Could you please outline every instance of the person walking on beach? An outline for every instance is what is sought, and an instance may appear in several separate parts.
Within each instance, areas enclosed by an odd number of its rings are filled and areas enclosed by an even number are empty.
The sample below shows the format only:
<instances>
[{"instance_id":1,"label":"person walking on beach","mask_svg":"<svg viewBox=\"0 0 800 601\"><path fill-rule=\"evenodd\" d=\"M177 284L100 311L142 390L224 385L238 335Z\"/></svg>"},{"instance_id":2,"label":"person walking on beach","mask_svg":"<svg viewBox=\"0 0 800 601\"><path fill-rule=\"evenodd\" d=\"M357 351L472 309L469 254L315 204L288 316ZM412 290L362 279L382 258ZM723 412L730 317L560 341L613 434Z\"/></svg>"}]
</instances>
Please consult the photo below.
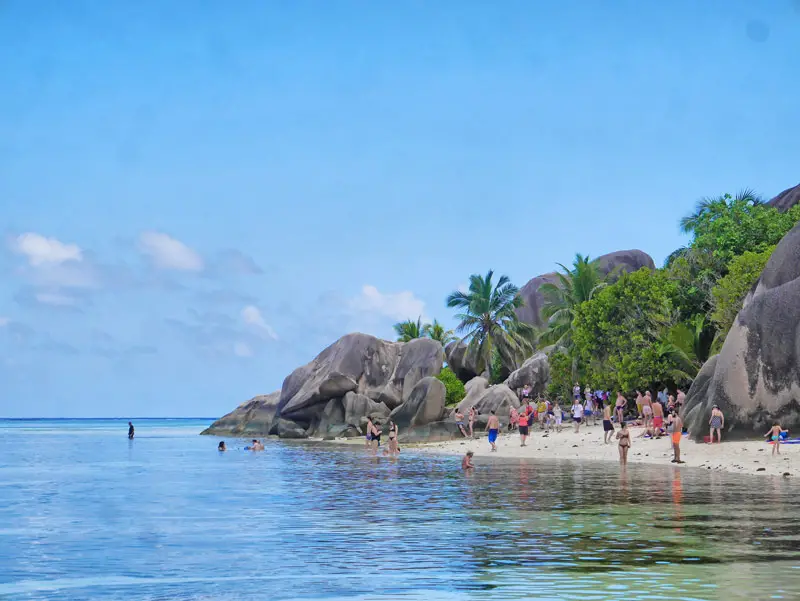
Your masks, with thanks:
<instances>
[{"instance_id":1,"label":"person walking on beach","mask_svg":"<svg viewBox=\"0 0 800 601\"><path fill-rule=\"evenodd\" d=\"M474 406L469 409L468 415L469 437L474 439L474 434L473 430L476 417L477 413Z\"/></svg>"},{"instance_id":2,"label":"person walking on beach","mask_svg":"<svg viewBox=\"0 0 800 601\"><path fill-rule=\"evenodd\" d=\"M562 428L563 413L558 400L556 400L553 410L554 415L556 432L560 433Z\"/></svg>"},{"instance_id":3,"label":"person walking on beach","mask_svg":"<svg viewBox=\"0 0 800 601\"><path fill-rule=\"evenodd\" d=\"M594 407L593 399L591 393L589 393L584 403L584 414L585 422L588 427L590 418L592 426L596 425L596 420L593 409Z\"/></svg>"},{"instance_id":4,"label":"person walking on beach","mask_svg":"<svg viewBox=\"0 0 800 601\"><path fill-rule=\"evenodd\" d=\"M772 455L780 454L780 447L782 435L786 431L782 429L781 425L776 422L768 432L766 436L770 438L773 443Z\"/></svg>"},{"instance_id":5,"label":"person walking on beach","mask_svg":"<svg viewBox=\"0 0 800 601\"><path fill-rule=\"evenodd\" d=\"M670 415L669 419L672 431L671 437L674 456L672 463L680 464L684 463L680 458L680 446L682 435L683 424L681 419L674 410Z\"/></svg>"},{"instance_id":6,"label":"person walking on beach","mask_svg":"<svg viewBox=\"0 0 800 601\"><path fill-rule=\"evenodd\" d=\"M128 425L129 425L128 432L128 439L133 441L135 433L133 424L129 420Z\"/></svg>"},{"instance_id":7,"label":"person walking on beach","mask_svg":"<svg viewBox=\"0 0 800 601\"><path fill-rule=\"evenodd\" d=\"M581 391L580 386L578 382L576 382L573 388L573 400L575 399L579 399L581 395Z\"/></svg>"},{"instance_id":8,"label":"person walking on beach","mask_svg":"<svg viewBox=\"0 0 800 601\"><path fill-rule=\"evenodd\" d=\"M631 445L631 440L630 433L625 422L624 421L620 423L621 429L617 432L616 437L618 441L618 446L620 458L620 462L622 466L626 466L627 462L628 452Z\"/></svg>"},{"instance_id":9,"label":"person walking on beach","mask_svg":"<svg viewBox=\"0 0 800 601\"><path fill-rule=\"evenodd\" d=\"M637 417L641 420L643 416L642 412L643 402L643 397L640 391L637 388L636 392L636 396L635 400L637 411Z\"/></svg>"},{"instance_id":10,"label":"person walking on beach","mask_svg":"<svg viewBox=\"0 0 800 601\"><path fill-rule=\"evenodd\" d=\"M576 434L579 433L579 430L583 416L583 406L581 403L580 397L574 399L572 410L572 416L574 424L574 430Z\"/></svg>"},{"instance_id":11,"label":"person walking on beach","mask_svg":"<svg viewBox=\"0 0 800 601\"><path fill-rule=\"evenodd\" d=\"M468 435L465 429L464 422L464 416L462 412L456 409L454 416L456 424L459 429L464 437L467 439Z\"/></svg>"},{"instance_id":12,"label":"person walking on beach","mask_svg":"<svg viewBox=\"0 0 800 601\"><path fill-rule=\"evenodd\" d=\"M490 417L487 422L486 430L488 431L488 437L491 448L493 452L497 450L496 443L499 431L499 421L495 414L495 411L491 411Z\"/></svg>"},{"instance_id":13,"label":"person walking on beach","mask_svg":"<svg viewBox=\"0 0 800 601\"><path fill-rule=\"evenodd\" d=\"M608 444L611 443L612 436L614 432L614 427L611 420L611 405L607 401L603 409L603 418L604 440L604 444ZM624 423L621 419L620 424Z\"/></svg>"},{"instance_id":14,"label":"person walking on beach","mask_svg":"<svg viewBox=\"0 0 800 601\"><path fill-rule=\"evenodd\" d=\"M472 463L472 459L475 454L471 450L466 452L465 456L463 457L461 466L463 470L467 470L472 469L476 466Z\"/></svg>"},{"instance_id":15,"label":"person walking on beach","mask_svg":"<svg viewBox=\"0 0 800 601\"><path fill-rule=\"evenodd\" d=\"M540 430L545 430L545 426L547 418L548 406L547 401L543 398L539 398L538 405L537 404L538 419L540 426Z\"/></svg>"},{"instance_id":16,"label":"person walking on beach","mask_svg":"<svg viewBox=\"0 0 800 601\"><path fill-rule=\"evenodd\" d=\"M518 410L514 407L510 407L508 428L509 432L514 431L518 427L520 419L520 415Z\"/></svg>"},{"instance_id":17,"label":"person walking on beach","mask_svg":"<svg viewBox=\"0 0 800 601\"><path fill-rule=\"evenodd\" d=\"M524 413L519 416L519 431L521 442L521 447L526 447L526 441L529 435L529 425L528 416Z\"/></svg>"},{"instance_id":18,"label":"person walking on beach","mask_svg":"<svg viewBox=\"0 0 800 601\"><path fill-rule=\"evenodd\" d=\"M721 430L724 426L724 415L716 404L712 408L711 416L709 421L710 429L710 443L714 444L714 432L716 431L719 444L721 441Z\"/></svg>"}]
</instances>

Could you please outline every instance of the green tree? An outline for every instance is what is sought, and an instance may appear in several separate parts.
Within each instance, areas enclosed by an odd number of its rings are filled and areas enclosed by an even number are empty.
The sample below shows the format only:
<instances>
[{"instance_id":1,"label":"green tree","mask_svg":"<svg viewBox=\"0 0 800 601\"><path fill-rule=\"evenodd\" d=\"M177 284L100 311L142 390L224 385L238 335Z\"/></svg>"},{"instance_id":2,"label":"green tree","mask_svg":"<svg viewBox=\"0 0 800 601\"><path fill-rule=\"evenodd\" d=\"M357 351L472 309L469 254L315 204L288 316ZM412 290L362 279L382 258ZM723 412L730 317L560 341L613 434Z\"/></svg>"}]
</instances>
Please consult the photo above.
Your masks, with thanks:
<instances>
[{"instance_id":1,"label":"green tree","mask_svg":"<svg viewBox=\"0 0 800 601\"><path fill-rule=\"evenodd\" d=\"M539 289L544 297L544 303L540 313L546 328L540 338L541 344L554 345L569 351L572 345L572 329L577 308L583 303L591 299L596 292L605 286L602 275L596 262L578 253L574 260L572 270L559 263L563 273L558 273L559 284L544 283Z\"/></svg>"},{"instance_id":2,"label":"green tree","mask_svg":"<svg viewBox=\"0 0 800 601\"><path fill-rule=\"evenodd\" d=\"M464 384L460 381L453 371L448 367L444 367L436 377L445 384L446 392L446 404L448 407L457 405L466 395Z\"/></svg>"},{"instance_id":3,"label":"green tree","mask_svg":"<svg viewBox=\"0 0 800 601\"><path fill-rule=\"evenodd\" d=\"M575 379L572 368L573 364L572 358L564 352L554 352L549 355L550 377L550 381L547 389L547 393L550 398L560 397L565 400L571 398L571 392Z\"/></svg>"},{"instance_id":4,"label":"green tree","mask_svg":"<svg viewBox=\"0 0 800 601\"><path fill-rule=\"evenodd\" d=\"M396 323L393 327L398 337L397 342L407 342L414 339L424 337L424 328L422 325L421 318L415 321L409 319L405 321Z\"/></svg>"},{"instance_id":5,"label":"green tree","mask_svg":"<svg viewBox=\"0 0 800 601\"><path fill-rule=\"evenodd\" d=\"M786 212L782 212L766 204L752 190L745 190L733 197L729 193L713 199L708 198L700 200L694 212L681 220L681 227L686 232L694 235L691 248L709 252L726 266L734 257L749 251L759 253L776 244L800 219L800 204Z\"/></svg>"},{"instance_id":6,"label":"green tree","mask_svg":"<svg viewBox=\"0 0 800 601\"><path fill-rule=\"evenodd\" d=\"M728 273L718 281L712 290L712 302L713 310L711 314L711 319L723 337L727 334L741 308L745 297L756 283L774 250L776 246L771 246L760 252L745 252L731 261L728 266Z\"/></svg>"},{"instance_id":7,"label":"green tree","mask_svg":"<svg viewBox=\"0 0 800 601\"><path fill-rule=\"evenodd\" d=\"M577 307L573 327L573 352L587 378L597 387L619 388L628 391L674 381L674 376L680 365L662 344L665 330L675 324L677 287L664 271L642 269L633 273L623 274L618 281L597 292L592 298Z\"/></svg>"},{"instance_id":8,"label":"green tree","mask_svg":"<svg viewBox=\"0 0 800 601\"><path fill-rule=\"evenodd\" d=\"M481 371L491 370L492 350L496 349L507 368L516 367L521 358L533 350L530 341L532 334L532 328L518 320L515 310L523 304L517 287L512 284L507 276L501 276L494 285L493 280L494 274L491 270L484 276L474 274L470 276L470 283L468 292L455 291L447 297L447 306L463 310L455 317L460 321L456 331L466 333L463 339L469 346L468 352L474 352Z\"/></svg>"},{"instance_id":9,"label":"green tree","mask_svg":"<svg viewBox=\"0 0 800 601\"><path fill-rule=\"evenodd\" d=\"M423 331L424 336L441 343L443 347L451 342L456 340L453 330L448 330L435 319L432 324L424 324Z\"/></svg>"}]
</instances>

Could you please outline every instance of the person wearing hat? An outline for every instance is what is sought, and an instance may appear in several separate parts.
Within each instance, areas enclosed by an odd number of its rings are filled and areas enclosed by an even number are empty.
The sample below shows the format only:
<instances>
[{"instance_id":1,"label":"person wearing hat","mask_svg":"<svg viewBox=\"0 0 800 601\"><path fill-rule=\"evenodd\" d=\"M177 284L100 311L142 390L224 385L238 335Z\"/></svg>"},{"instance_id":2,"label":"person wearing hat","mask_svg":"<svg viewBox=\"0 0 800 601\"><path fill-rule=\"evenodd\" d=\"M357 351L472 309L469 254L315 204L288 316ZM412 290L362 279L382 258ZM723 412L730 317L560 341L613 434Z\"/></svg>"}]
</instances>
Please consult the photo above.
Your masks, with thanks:
<instances>
[{"instance_id":1,"label":"person wearing hat","mask_svg":"<svg viewBox=\"0 0 800 601\"><path fill-rule=\"evenodd\" d=\"M711 416L709 421L710 429L710 443L714 443L714 433L716 430L717 436L717 441L721 443L721 430L724 426L724 415L716 404L712 409Z\"/></svg>"}]
</instances>

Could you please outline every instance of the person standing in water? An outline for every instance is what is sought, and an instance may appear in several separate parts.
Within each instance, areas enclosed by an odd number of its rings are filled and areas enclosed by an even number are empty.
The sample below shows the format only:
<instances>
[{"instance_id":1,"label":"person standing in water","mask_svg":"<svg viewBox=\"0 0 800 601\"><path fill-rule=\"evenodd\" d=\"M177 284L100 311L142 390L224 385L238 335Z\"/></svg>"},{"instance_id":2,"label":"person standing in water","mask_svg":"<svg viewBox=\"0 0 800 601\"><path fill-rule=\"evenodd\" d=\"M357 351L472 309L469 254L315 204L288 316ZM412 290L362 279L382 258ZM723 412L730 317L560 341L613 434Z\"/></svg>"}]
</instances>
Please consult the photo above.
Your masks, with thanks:
<instances>
[{"instance_id":1,"label":"person standing in water","mask_svg":"<svg viewBox=\"0 0 800 601\"><path fill-rule=\"evenodd\" d=\"M473 451L467 451L465 455L462 460L462 465L461 463L462 470L467 470L472 469L476 466L472 463L472 459L474 455Z\"/></svg>"},{"instance_id":2,"label":"person standing in water","mask_svg":"<svg viewBox=\"0 0 800 601\"><path fill-rule=\"evenodd\" d=\"M128 433L128 437L129 441L134 439L135 431L133 424L129 420L128 424L129 426Z\"/></svg>"},{"instance_id":3,"label":"person standing in water","mask_svg":"<svg viewBox=\"0 0 800 601\"><path fill-rule=\"evenodd\" d=\"M495 414L495 411L491 411L490 417L487 422L486 429L488 432L488 437L491 448L493 452L497 450L496 443L499 431L499 421Z\"/></svg>"},{"instance_id":4,"label":"person standing in water","mask_svg":"<svg viewBox=\"0 0 800 601\"><path fill-rule=\"evenodd\" d=\"M389 420L388 425L388 454L399 454L399 449L398 438L399 430L396 424L391 420Z\"/></svg>"},{"instance_id":5,"label":"person standing in water","mask_svg":"<svg viewBox=\"0 0 800 601\"><path fill-rule=\"evenodd\" d=\"M724 426L724 414L720 410L717 405L714 404L709 422L710 428L710 443L714 444L714 433L716 430L718 441L721 444L721 430Z\"/></svg>"},{"instance_id":6,"label":"person standing in water","mask_svg":"<svg viewBox=\"0 0 800 601\"><path fill-rule=\"evenodd\" d=\"M603 409L603 418L604 440L604 444L609 444L612 440L612 436L614 432L614 427L611 420L611 406L609 402L606 402ZM620 420L620 424L624 423L624 421Z\"/></svg>"},{"instance_id":7,"label":"person standing in water","mask_svg":"<svg viewBox=\"0 0 800 601\"><path fill-rule=\"evenodd\" d=\"M218 450L219 452L223 452L227 451L226 443L223 441L221 441L218 446Z\"/></svg>"},{"instance_id":8,"label":"person standing in water","mask_svg":"<svg viewBox=\"0 0 800 601\"><path fill-rule=\"evenodd\" d=\"M618 441L618 445L621 465L626 467L627 463L628 452L631 445L630 433L625 422L622 421L620 430L615 434Z\"/></svg>"},{"instance_id":9,"label":"person standing in water","mask_svg":"<svg viewBox=\"0 0 800 601\"><path fill-rule=\"evenodd\" d=\"M681 419L674 410L670 415L669 419L672 429L672 434L671 434L674 457L672 463L680 464L684 463L680 458L680 446L682 435L683 424Z\"/></svg>"}]
</instances>

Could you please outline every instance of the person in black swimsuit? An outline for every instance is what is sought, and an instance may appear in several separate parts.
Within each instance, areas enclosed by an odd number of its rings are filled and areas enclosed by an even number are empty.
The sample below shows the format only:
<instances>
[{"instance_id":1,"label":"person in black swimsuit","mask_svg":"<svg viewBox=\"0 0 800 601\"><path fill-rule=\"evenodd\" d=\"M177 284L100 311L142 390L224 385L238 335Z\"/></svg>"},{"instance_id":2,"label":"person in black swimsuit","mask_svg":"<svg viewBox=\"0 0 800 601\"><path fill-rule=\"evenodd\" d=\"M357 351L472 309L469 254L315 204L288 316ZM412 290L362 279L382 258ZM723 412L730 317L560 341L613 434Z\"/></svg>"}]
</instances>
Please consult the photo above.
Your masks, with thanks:
<instances>
[{"instance_id":1,"label":"person in black swimsuit","mask_svg":"<svg viewBox=\"0 0 800 601\"><path fill-rule=\"evenodd\" d=\"M133 441L134 437L134 427L131 421L128 422L129 427L128 432L128 439Z\"/></svg>"}]
</instances>

